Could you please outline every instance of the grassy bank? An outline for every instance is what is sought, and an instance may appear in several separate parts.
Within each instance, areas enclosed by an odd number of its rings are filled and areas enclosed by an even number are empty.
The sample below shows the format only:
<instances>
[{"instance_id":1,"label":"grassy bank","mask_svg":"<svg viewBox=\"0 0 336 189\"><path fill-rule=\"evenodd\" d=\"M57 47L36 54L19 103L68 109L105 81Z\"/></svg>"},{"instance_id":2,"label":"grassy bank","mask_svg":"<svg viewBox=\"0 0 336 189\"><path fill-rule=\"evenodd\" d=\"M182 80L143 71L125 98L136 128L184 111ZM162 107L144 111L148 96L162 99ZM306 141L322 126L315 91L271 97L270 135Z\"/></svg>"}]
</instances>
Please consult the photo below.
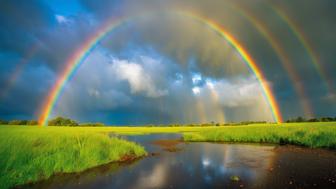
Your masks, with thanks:
<instances>
[{"instance_id":1,"label":"grassy bank","mask_svg":"<svg viewBox=\"0 0 336 189\"><path fill-rule=\"evenodd\" d=\"M297 123L283 124L280 126L268 126L267 124L257 125L244 126L224 127L212 129L203 129L205 130L189 133L185 133L182 138L186 141L195 142L205 141L212 142L236 142L259 143L291 144L299 145L304 146L315 148L327 148L336 149L336 122L330 122L328 123Z\"/></svg>"},{"instance_id":2,"label":"grassy bank","mask_svg":"<svg viewBox=\"0 0 336 189\"><path fill-rule=\"evenodd\" d=\"M111 138L106 134L96 131L89 130L82 128L70 128L66 127L58 128L43 128L15 126L0 126L0 188L7 188L25 183L47 178L56 173L65 173L82 171L88 168L114 161L118 161L127 156L139 157L146 154L144 148L134 143L115 138Z\"/></svg>"}]
</instances>

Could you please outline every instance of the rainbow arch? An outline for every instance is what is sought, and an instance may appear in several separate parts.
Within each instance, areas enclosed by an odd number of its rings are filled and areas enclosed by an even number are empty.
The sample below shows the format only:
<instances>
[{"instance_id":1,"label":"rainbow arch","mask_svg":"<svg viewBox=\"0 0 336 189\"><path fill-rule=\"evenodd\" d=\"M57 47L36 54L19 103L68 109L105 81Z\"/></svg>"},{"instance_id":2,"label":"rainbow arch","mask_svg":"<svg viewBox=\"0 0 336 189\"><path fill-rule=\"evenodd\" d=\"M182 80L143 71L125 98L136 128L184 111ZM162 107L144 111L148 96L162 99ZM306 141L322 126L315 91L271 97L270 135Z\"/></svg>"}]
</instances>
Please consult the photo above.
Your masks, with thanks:
<instances>
[{"instance_id":1,"label":"rainbow arch","mask_svg":"<svg viewBox=\"0 0 336 189\"><path fill-rule=\"evenodd\" d=\"M328 75L326 71L321 64L318 57L308 39L305 35L305 34L300 28L297 23L294 22L283 9L277 7L276 5L270 4L272 9L274 10L274 11L288 27L290 30L298 40L306 52L310 59L312 64L314 67L319 76L322 80L324 85L326 86L327 92L333 94L335 91L334 87L330 80L328 79Z\"/></svg>"},{"instance_id":2,"label":"rainbow arch","mask_svg":"<svg viewBox=\"0 0 336 189\"><path fill-rule=\"evenodd\" d=\"M33 58L37 51L38 47L38 45L34 45L26 54L22 57L20 62L16 65L16 67L14 71L6 81L4 87L1 89L0 94L0 100L8 95L9 92L17 81L21 75L23 71L25 66L29 63L30 59Z\"/></svg>"},{"instance_id":3,"label":"rainbow arch","mask_svg":"<svg viewBox=\"0 0 336 189\"><path fill-rule=\"evenodd\" d=\"M262 22L258 20L256 16L248 10L248 9L241 5L232 5L232 8L237 12L243 17L251 23L266 40L272 48L276 54L280 61L283 67L286 71L288 74L296 93L300 98L300 102L305 116L308 117L314 117L314 115L311 104L307 96L304 88L300 81L303 79L296 73L296 71L286 53L279 40L274 36L272 34Z\"/></svg>"},{"instance_id":4,"label":"rainbow arch","mask_svg":"<svg viewBox=\"0 0 336 189\"><path fill-rule=\"evenodd\" d=\"M135 17L131 16L128 17L116 19L100 28L94 35L87 39L80 48L75 51L69 58L66 63L66 67L60 75L55 84L52 88L43 105L42 106L41 115L39 119L39 126L47 125L47 121L55 104L64 88L64 87L67 82L84 61L86 58L99 42L99 41L111 32L116 28L129 21L140 17ZM270 87L265 78L261 70L253 59L249 54L237 40L221 26L208 18L195 14L191 12L183 11L171 11L167 13L175 14L187 17L199 22L210 28L218 34L230 44L240 55L247 65L255 75L261 86L264 95L267 101L272 112L273 117L275 122L280 123L282 122L282 117L279 108L279 106Z\"/></svg>"}]
</instances>

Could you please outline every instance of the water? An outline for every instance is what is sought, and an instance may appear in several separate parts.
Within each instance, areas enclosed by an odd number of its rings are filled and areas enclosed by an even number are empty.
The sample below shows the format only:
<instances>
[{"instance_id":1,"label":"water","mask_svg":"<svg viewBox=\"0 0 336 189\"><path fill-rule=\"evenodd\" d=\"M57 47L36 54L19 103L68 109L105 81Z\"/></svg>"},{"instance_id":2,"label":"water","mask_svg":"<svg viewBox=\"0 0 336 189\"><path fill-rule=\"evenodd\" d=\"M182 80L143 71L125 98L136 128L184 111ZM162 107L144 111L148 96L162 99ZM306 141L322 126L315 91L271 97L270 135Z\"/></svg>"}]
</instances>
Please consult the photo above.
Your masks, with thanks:
<instances>
[{"instance_id":1,"label":"water","mask_svg":"<svg viewBox=\"0 0 336 189\"><path fill-rule=\"evenodd\" d=\"M314 150L290 146L259 145L243 144L190 143L188 144L182 143L176 145L178 152L169 152L166 148L153 144L153 140L164 139L179 139L180 135L159 135L127 136L127 139L138 142L145 146L150 153L155 153L155 155L141 159L131 164L111 164L98 167L79 174L58 175L48 180L40 182L34 185L24 186L24 188L69 188L73 189L100 188L98 189L111 188L121 189L128 188L132 189L153 188L181 188L185 189L200 188L336 188L336 154L334 151L320 150ZM231 176L237 176L240 181L232 181Z\"/></svg>"}]
</instances>

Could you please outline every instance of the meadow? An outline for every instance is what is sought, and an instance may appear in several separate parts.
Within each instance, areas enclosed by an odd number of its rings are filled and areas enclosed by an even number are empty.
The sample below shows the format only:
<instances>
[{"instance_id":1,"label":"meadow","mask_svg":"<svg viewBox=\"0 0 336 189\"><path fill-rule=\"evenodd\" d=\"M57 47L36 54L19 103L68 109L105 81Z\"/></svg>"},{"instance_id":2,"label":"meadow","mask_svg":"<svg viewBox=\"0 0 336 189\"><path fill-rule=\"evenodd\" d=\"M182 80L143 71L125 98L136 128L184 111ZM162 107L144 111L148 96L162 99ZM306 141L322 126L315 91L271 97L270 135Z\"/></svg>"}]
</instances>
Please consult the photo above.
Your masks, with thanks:
<instances>
[{"instance_id":1,"label":"meadow","mask_svg":"<svg viewBox=\"0 0 336 189\"><path fill-rule=\"evenodd\" d=\"M183 140L191 142L235 142L258 143L286 144L290 144L304 146L314 148L323 148L336 149L336 122L319 122L315 123L290 123L282 124L278 126L267 126L267 124L260 124L245 126L238 126L226 127L211 129L205 129L199 132L187 133L183 134Z\"/></svg>"},{"instance_id":2,"label":"meadow","mask_svg":"<svg viewBox=\"0 0 336 189\"><path fill-rule=\"evenodd\" d=\"M60 173L80 172L86 169L111 162L125 160L125 157L131 157L135 158L143 156L147 154L144 148L138 144L124 140L114 136L123 135L136 135L162 133L180 133L184 141L189 142L229 142L291 144L299 145L314 148L325 148L336 149L336 122L315 122L313 123L295 123L273 124L257 124L233 126L187 127L188 126L166 127L63 127L49 126L45 127L29 126L0 126L0 188L9 188L14 186L36 181L42 179L46 179L55 174Z\"/></svg>"},{"instance_id":3,"label":"meadow","mask_svg":"<svg viewBox=\"0 0 336 189\"><path fill-rule=\"evenodd\" d=\"M24 126L1 126L0 131L0 188L9 188L14 186L49 178L52 174L61 173L79 172L86 169L111 162L124 160L130 158L136 158L147 154L143 147L132 142L110 137L105 133L95 132L80 128L73 128L65 127L59 128L53 127L43 128Z\"/></svg>"}]
</instances>

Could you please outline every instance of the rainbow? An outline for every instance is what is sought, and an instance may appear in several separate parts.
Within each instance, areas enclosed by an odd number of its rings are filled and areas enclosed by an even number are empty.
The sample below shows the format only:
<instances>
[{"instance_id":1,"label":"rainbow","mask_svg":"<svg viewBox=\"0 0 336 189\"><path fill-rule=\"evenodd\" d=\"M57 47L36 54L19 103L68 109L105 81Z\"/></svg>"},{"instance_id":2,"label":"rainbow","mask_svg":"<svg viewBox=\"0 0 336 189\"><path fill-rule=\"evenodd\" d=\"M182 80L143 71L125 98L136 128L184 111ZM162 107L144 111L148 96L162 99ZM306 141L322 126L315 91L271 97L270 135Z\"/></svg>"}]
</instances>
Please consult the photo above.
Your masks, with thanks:
<instances>
[{"instance_id":1,"label":"rainbow","mask_svg":"<svg viewBox=\"0 0 336 189\"><path fill-rule=\"evenodd\" d=\"M240 55L255 75L259 82L262 88L264 94L270 107L275 121L278 122L282 122L282 117L279 110L279 107L271 89L266 80L261 70L253 59L238 41L222 27L213 21L207 18L199 16L194 14L182 12L183 15L188 16L194 19L199 21L207 26L212 29L225 39Z\"/></svg>"},{"instance_id":2,"label":"rainbow","mask_svg":"<svg viewBox=\"0 0 336 189\"><path fill-rule=\"evenodd\" d=\"M25 66L29 63L30 59L33 58L37 51L38 47L38 45L36 44L22 57L21 61L17 64L15 69L14 71L5 83L4 87L1 89L0 94L0 100L4 98L8 95L9 92L17 81L21 75L23 71Z\"/></svg>"},{"instance_id":3,"label":"rainbow","mask_svg":"<svg viewBox=\"0 0 336 189\"><path fill-rule=\"evenodd\" d=\"M97 45L102 39L116 28L129 21L140 17L126 17L113 20L113 21L105 25L100 29L92 36L86 40L80 48L76 50L74 54L67 60L65 68L57 80L55 85L53 86L42 107L41 114L39 121L40 126L46 125L52 110L60 95L63 90L65 85L71 77L83 62L90 53ZM274 121L279 123L282 122L282 117L276 100L271 89L264 76L261 70L256 63L248 53L238 41L222 27L218 24L211 20L205 17L194 14L192 12L182 11L172 11L172 13L190 18L203 24L208 27L214 31L222 37L238 52L244 61L255 75L259 82L261 86L264 95L268 103L273 115Z\"/></svg>"},{"instance_id":4,"label":"rainbow","mask_svg":"<svg viewBox=\"0 0 336 189\"><path fill-rule=\"evenodd\" d=\"M122 19L117 19L110 23L105 25L92 36L85 41L80 48L75 51L69 58L66 62L66 67L60 75L55 84L52 88L48 96L47 97L43 107L42 108L42 114L39 119L39 125L46 125L49 117L53 108L61 93L64 87L67 82L84 61L90 53L103 37L107 35L112 30L126 21L125 19L121 18Z\"/></svg>"},{"instance_id":5,"label":"rainbow","mask_svg":"<svg viewBox=\"0 0 336 189\"><path fill-rule=\"evenodd\" d=\"M300 30L300 28L295 22L290 19L284 11L274 5L272 6L271 6L275 12L288 26L291 31L301 44L310 58L311 62L316 70L321 79L325 82L326 87L329 93L334 93L334 90L333 85L330 81L332 80L328 80L326 71L325 70L320 64L318 56L313 49L313 48L308 39L304 34L304 32Z\"/></svg>"},{"instance_id":6,"label":"rainbow","mask_svg":"<svg viewBox=\"0 0 336 189\"><path fill-rule=\"evenodd\" d=\"M299 77L284 50L281 46L279 40L274 36L272 34L264 25L265 24L260 21L259 21L255 15L249 12L247 8L246 8L241 5L237 6L232 4L232 8L236 10L239 14L250 22L266 40L270 45L278 57L282 65L288 74L289 77L292 82L292 83L297 94L300 98L300 101L305 117L314 117L314 115L310 101L309 101L304 88L300 81L303 79Z\"/></svg>"}]
</instances>

